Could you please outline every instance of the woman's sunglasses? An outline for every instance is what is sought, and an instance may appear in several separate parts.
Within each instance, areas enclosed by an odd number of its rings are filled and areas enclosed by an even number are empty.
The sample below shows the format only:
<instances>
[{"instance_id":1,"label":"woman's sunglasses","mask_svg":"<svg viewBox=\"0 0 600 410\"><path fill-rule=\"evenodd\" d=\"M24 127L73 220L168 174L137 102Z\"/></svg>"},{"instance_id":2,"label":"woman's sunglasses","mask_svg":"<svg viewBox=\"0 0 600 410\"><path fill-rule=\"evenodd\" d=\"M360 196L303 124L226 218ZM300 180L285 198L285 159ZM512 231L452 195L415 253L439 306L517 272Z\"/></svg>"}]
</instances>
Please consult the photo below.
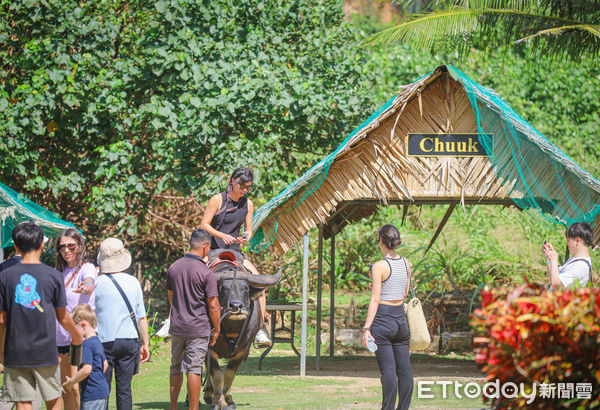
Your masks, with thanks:
<instances>
[{"instance_id":1,"label":"woman's sunglasses","mask_svg":"<svg viewBox=\"0 0 600 410\"><path fill-rule=\"evenodd\" d=\"M58 250L61 251L65 250L65 248L67 248L71 251L75 250L78 246L78 244L76 243L70 243L68 244L62 244L58 246Z\"/></svg>"},{"instance_id":2,"label":"woman's sunglasses","mask_svg":"<svg viewBox=\"0 0 600 410\"><path fill-rule=\"evenodd\" d=\"M250 192L253 188L252 184L250 184L244 185L238 182L237 181L237 185L241 188L239 189L243 190L247 192Z\"/></svg>"}]
</instances>

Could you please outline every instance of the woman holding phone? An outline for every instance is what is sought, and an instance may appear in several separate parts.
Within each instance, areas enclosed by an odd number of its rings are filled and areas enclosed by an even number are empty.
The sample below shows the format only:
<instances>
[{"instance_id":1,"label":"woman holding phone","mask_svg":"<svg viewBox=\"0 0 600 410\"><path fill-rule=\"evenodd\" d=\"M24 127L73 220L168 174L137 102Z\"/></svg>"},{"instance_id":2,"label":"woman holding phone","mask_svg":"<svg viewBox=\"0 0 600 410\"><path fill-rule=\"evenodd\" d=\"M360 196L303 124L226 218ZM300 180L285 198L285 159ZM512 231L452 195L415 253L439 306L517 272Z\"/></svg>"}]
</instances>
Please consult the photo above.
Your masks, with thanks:
<instances>
[{"instance_id":1,"label":"woman holding phone","mask_svg":"<svg viewBox=\"0 0 600 410\"><path fill-rule=\"evenodd\" d=\"M555 290L564 287L585 287L592 278L592 267L590 253L589 249L593 247L593 231L588 223L582 222L577 222L568 227L565 234L566 238L567 248L571 257L566 260L564 264L559 266L558 258L558 254L551 244L544 241L542 248L542 252L545 258L548 276L551 284L551 289Z\"/></svg>"},{"instance_id":2,"label":"woman holding phone","mask_svg":"<svg viewBox=\"0 0 600 410\"><path fill-rule=\"evenodd\" d=\"M215 195L209 200L200 226L212 235L211 252L218 249L226 249L233 250L239 257L243 258L243 266L253 274L259 274L256 268L241 252L241 246L246 244L252 238L252 219L254 211L253 202L245 196L252 190L253 174L249 168L242 167L235 170L230 177L227 190ZM260 347L269 347L271 342L262 326L256 336L255 343ZM266 299L263 291L259 299L262 317L266 315ZM243 231L239 232L243 225Z\"/></svg>"}]
</instances>

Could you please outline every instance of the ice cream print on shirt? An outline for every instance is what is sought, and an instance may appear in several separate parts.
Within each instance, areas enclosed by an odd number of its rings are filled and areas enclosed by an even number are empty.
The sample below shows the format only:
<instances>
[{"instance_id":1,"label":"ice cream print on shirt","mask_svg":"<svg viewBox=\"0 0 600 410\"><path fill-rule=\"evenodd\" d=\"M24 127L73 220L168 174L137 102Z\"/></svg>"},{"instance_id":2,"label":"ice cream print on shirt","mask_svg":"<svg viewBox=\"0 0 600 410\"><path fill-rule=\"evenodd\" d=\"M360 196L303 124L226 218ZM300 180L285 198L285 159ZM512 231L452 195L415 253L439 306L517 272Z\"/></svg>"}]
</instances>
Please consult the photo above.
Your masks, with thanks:
<instances>
[{"instance_id":1,"label":"ice cream print on shirt","mask_svg":"<svg viewBox=\"0 0 600 410\"><path fill-rule=\"evenodd\" d=\"M43 308L40 306L41 298L40 294L36 291L37 283L37 279L29 274L26 273L20 276L20 283L16 285L15 298L15 302L27 308L32 309L37 308L40 312L44 312Z\"/></svg>"}]
</instances>

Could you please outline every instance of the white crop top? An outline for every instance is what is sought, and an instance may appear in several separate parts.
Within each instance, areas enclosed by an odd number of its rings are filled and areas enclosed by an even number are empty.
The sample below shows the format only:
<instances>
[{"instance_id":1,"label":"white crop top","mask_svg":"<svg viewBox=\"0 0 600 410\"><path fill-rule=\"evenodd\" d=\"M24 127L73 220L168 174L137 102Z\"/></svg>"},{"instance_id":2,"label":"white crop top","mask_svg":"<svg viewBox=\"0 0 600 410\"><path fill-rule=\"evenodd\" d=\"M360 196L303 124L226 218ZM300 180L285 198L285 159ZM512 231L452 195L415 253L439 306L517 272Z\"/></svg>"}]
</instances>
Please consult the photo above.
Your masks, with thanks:
<instances>
[{"instance_id":1,"label":"white crop top","mask_svg":"<svg viewBox=\"0 0 600 410\"><path fill-rule=\"evenodd\" d=\"M389 278L382 282L381 289L380 300L399 300L404 299L408 281L408 277L407 264L403 257L397 259L385 258L390 267L390 273Z\"/></svg>"}]
</instances>

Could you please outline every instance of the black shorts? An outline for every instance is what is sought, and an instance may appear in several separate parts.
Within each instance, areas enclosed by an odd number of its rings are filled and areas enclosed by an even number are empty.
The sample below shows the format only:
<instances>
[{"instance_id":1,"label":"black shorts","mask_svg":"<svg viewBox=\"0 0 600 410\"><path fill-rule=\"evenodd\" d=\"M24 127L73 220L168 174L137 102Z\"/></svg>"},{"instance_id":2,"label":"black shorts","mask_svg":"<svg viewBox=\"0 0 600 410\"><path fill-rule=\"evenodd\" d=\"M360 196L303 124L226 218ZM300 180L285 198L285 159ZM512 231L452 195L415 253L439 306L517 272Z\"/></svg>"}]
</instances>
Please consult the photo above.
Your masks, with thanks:
<instances>
[{"instance_id":1,"label":"black shorts","mask_svg":"<svg viewBox=\"0 0 600 410\"><path fill-rule=\"evenodd\" d=\"M70 349L70 345L65 345L67 346L57 346L57 350L59 355L62 354L68 354Z\"/></svg>"}]
</instances>

